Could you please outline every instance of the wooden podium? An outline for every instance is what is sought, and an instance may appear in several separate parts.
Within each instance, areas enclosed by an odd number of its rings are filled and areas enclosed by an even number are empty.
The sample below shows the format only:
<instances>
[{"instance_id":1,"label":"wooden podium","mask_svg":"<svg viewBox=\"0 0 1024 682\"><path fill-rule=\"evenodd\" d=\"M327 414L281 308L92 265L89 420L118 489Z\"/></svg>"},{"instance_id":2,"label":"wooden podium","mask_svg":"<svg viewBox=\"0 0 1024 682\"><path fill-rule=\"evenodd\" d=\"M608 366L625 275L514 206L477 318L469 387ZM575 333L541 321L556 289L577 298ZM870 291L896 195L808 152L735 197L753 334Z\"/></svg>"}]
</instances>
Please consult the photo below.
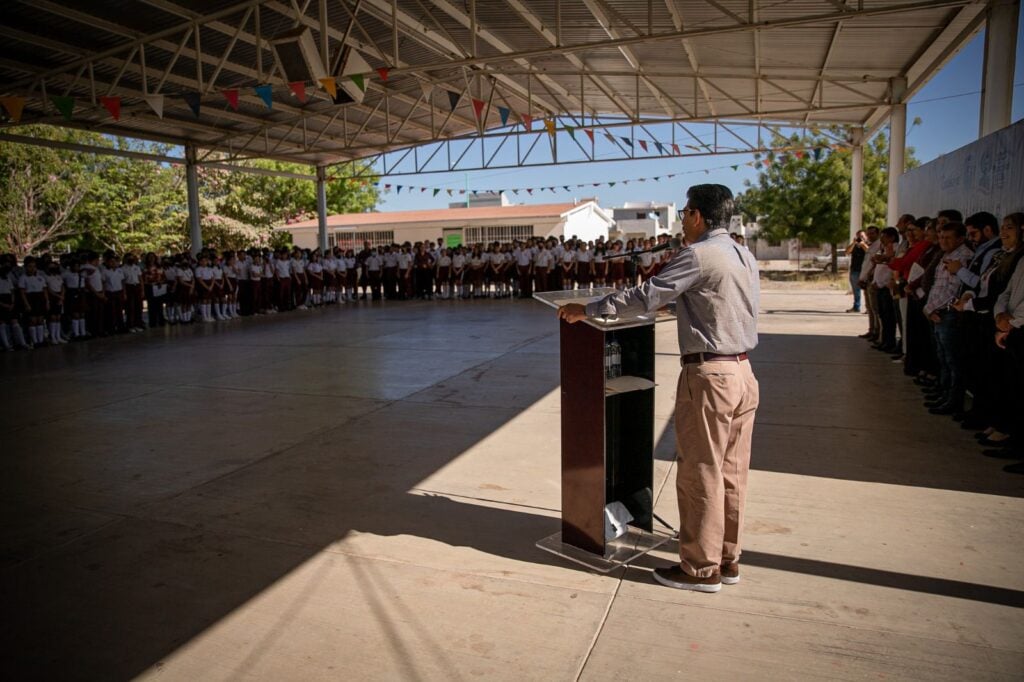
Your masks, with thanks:
<instances>
[{"instance_id":1,"label":"wooden podium","mask_svg":"<svg viewBox=\"0 0 1024 682\"><path fill-rule=\"evenodd\" d=\"M562 530L536 543L541 548L600 572L609 572L669 541L671 536L653 533L654 367L654 315L618 320L589 319L572 325L560 320L561 398L561 472ZM589 303L615 290L606 288L593 290L540 292L533 297L555 308L571 303ZM624 536L605 540L605 506L619 501L633 517ZM606 378L605 346L614 339L621 347L621 377Z\"/></svg>"}]
</instances>

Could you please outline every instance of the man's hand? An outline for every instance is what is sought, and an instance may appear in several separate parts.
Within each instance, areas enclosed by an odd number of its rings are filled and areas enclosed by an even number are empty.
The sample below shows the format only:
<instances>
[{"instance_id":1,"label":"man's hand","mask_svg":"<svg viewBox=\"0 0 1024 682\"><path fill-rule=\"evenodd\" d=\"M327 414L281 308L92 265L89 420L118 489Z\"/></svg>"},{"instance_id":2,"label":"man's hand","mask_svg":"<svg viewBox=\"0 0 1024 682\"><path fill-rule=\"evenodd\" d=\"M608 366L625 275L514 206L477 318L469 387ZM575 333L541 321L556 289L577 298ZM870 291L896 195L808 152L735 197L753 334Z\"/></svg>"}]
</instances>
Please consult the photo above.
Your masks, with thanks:
<instances>
[{"instance_id":1,"label":"man's hand","mask_svg":"<svg viewBox=\"0 0 1024 682\"><path fill-rule=\"evenodd\" d=\"M958 260L951 260L945 262L945 266L947 270L950 274L955 274L962 268L962 263Z\"/></svg>"},{"instance_id":2,"label":"man's hand","mask_svg":"<svg viewBox=\"0 0 1024 682\"><path fill-rule=\"evenodd\" d=\"M564 320L569 323L574 323L585 320L588 316L584 305L580 304L568 304L558 309L558 318Z\"/></svg>"},{"instance_id":3,"label":"man's hand","mask_svg":"<svg viewBox=\"0 0 1024 682\"><path fill-rule=\"evenodd\" d=\"M928 319L934 323L938 323L942 320L941 319L937 313L933 313L928 316Z\"/></svg>"},{"instance_id":4,"label":"man's hand","mask_svg":"<svg viewBox=\"0 0 1024 682\"><path fill-rule=\"evenodd\" d=\"M1003 331L997 331L995 335L995 342L998 347L1002 349L1006 349L1006 340L1009 335L1009 332Z\"/></svg>"},{"instance_id":5,"label":"man's hand","mask_svg":"<svg viewBox=\"0 0 1024 682\"><path fill-rule=\"evenodd\" d=\"M1012 318L1010 314L1005 312L997 315L995 319L995 323L998 330L1002 332L1007 332L1011 331L1011 326L1010 322Z\"/></svg>"}]
</instances>

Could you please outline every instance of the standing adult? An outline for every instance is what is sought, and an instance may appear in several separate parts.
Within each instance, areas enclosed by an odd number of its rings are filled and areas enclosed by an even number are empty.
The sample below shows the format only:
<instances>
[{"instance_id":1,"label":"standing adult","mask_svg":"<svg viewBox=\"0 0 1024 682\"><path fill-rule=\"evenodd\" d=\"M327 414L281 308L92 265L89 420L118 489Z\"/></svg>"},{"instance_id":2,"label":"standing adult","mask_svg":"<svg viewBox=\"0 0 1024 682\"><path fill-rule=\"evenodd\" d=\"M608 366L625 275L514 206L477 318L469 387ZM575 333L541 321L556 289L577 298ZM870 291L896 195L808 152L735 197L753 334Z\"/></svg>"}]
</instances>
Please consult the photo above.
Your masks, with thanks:
<instances>
[{"instance_id":1,"label":"standing adult","mask_svg":"<svg viewBox=\"0 0 1024 682\"><path fill-rule=\"evenodd\" d=\"M696 185L687 190L687 205L680 212L687 247L682 249L656 277L587 305L572 304L561 307L558 316L571 324L596 315L629 316L653 311L675 300L682 367L678 383L674 418L677 443L677 492L681 527L679 534L679 564L654 571L655 580L669 587L702 592L718 592L722 583L738 583L742 527L753 424L760 392L746 353L756 347L759 286L757 265L751 253L730 239L727 228L735 207L732 192L723 185Z\"/></svg>"},{"instance_id":2,"label":"standing adult","mask_svg":"<svg viewBox=\"0 0 1024 682\"><path fill-rule=\"evenodd\" d=\"M853 306L846 312L860 312L861 308L861 289L859 285L859 281L865 258L869 245L866 234L864 230L858 230L854 239L846 248L846 252L850 259L850 263L849 280L853 295Z\"/></svg>"}]
</instances>

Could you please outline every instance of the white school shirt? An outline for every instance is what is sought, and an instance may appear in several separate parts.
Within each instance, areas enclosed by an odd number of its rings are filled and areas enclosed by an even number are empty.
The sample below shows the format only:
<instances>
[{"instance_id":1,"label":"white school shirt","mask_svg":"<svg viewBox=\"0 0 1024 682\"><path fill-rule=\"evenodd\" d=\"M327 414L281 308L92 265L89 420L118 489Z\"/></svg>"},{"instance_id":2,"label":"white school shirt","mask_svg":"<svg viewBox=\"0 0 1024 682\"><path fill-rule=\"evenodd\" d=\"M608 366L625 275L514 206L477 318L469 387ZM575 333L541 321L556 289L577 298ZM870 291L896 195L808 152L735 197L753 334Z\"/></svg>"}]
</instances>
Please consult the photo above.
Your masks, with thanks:
<instances>
[{"instance_id":1,"label":"white school shirt","mask_svg":"<svg viewBox=\"0 0 1024 682\"><path fill-rule=\"evenodd\" d=\"M252 281L258 281L262 279L264 272L264 268L262 263L251 263L248 269L248 279Z\"/></svg>"},{"instance_id":2,"label":"white school shirt","mask_svg":"<svg viewBox=\"0 0 1024 682\"><path fill-rule=\"evenodd\" d=\"M516 255L516 261L519 266L525 267L529 266L532 260L532 252L528 249L520 249Z\"/></svg>"},{"instance_id":3,"label":"white school shirt","mask_svg":"<svg viewBox=\"0 0 1024 682\"><path fill-rule=\"evenodd\" d=\"M535 262L538 267L542 267L546 268L550 266L552 262L551 257L552 259L551 251L545 250L537 253L535 257Z\"/></svg>"},{"instance_id":4,"label":"white school shirt","mask_svg":"<svg viewBox=\"0 0 1024 682\"><path fill-rule=\"evenodd\" d=\"M461 253L456 253L452 258L452 264L453 268L458 269L462 269L465 267L466 259L465 255Z\"/></svg>"},{"instance_id":5,"label":"white school shirt","mask_svg":"<svg viewBox=\"0 0 1024 682\"><path fill-rule=\"evenodd\" d=\"M324 258L322 262L323 268L326 272L331 273L335 273L337 270L337 262L335 258L331 255Z\"/></svg>"},{"instance_id":6,"label":"white school shirt","mask_svg":"<svg viewBox=\"0 0 1024 682\"><path fill-rule=\"evenodd\" d=\"M346 257L344 260L345 267L340 270L354 270L356 267L357 259L354 257Z\"/></svg>"},{"instance_id":7,"label":"white school shirt","mask_svg":"<svg viewBox=\"0 0 1024 682\"><path fill-rule=\"evenodd\" d=\"M184 267L180 268L177 268L177 276L178 280L184 283L189 284L193 282L195 278L194 272L188 267Z\"/></svg>"},{"instance_id":8,"label":"white school shirt","mask_svg":"<svg viewBox=\"0 0 1024 682\"><path fill-rule=\"evenodd\" d=\"M211 281L215 279L215 274L214 269L208 266L199 266L195 268L194 274L197 279L205 281Z\"/></svg>"},{"instance_id":9,"label":"white school shirt","mask_svg":"<svg viewBox=\"0 0 1024 682\"><path fill-rule=\"evenodd\" d=\"M63 269L61 275L67 289L76 289L80 288L81 282L81 272L75 272L69 269Z\"/></svg>"},{"instance_id":10,"label":"white school shirt","mask_svg":"<svg viewBox=\"0 0 1024 682\"><path fill-rule=\"evenodd\" d=\"M398 266L398 258L396 253L390 252L383 255L384 267L387 268L393 268Z\"/></svg>"},{"instance_id":11,"label":"white school shirt","mask_svg":"<svg viewBox=\"0 0 1024 682\"><path fill-rule=\"evenodd\" d=\"M382 264L382 259L378 254L374 253L368 256L364 262L367 271L375 272L380 271Z\"/></svg>"},{"instance_id":12,"label":"white school shirt","mask_svg":"<svg viewBox=\"0 0 1024 682\"><path fill-rule=\"evenodd\" d=\"M445 254L440 256L437 260L438 267L444 267L446 268L451 266L453 261L452 257Z\"/></svg>"},{"instance_id":13,"label":"white school shirt","mask_svg":"<svg viewBox=\"0 0 1024 682\"><path fill-rule=\"evenodd\" d=\"M592 261L593 257L592 252L588 251L582 251L578 252L577 257L577 261L583 263L588 263Z\"/></svg>"},{"instance_id":14,"label":"white school shirt","mask_svg":"<svg viewBox=\"0 0 1024 682\"><path fill-rule=\"evenodd\" d=\"M273 278L275 269L273 263L268 261L263 264L263 278L269 279Z\"/></svg>"},{"instance_id":15,"label":"white school shirt","mask_svg":"<svg viewBox=\"0 0 1024 682\"><path fill-rule=\"evenodd\" d=\"M63 289L64 281L62 274L57 274L53 275L49 274L45 276L47 287L50 293L56 294L60 294Z\"/></svg>"},{"instance_id":16,"label":"white school shirt","mask_svg":"<svg viewBox=\"0 0 1024 682\"><path fill-rule=\"evenodd\" d=\"M410 268L413 260L412 254L404 252L398 254L397 259L398 265L401 270L405 270Z\"/></svg>"},{"instance_id":17,"label":"white school shirt","mask_svg":"<svg viewBox=\"0 0 1024 682\"><path fill-rule=\"evenodd\" d=\"M46 284L46 277L37 271L36 275L29 275L26 273L21 274L18 280L18 288L23 290L27 293L38 293L44 291Z\"/></svg>"},{"instance_id":18,"label":"white school shirt","mask_svg":"<svg viewBox=\"0 0 1024 682\"><path fill-rule=\"evenodd\" d=\"M278 259L274 261L273 266L279 278L290 278L291 274L292 262L288 259Z\"/></svg>"},{"instance_id":19,"label":"white school shirt","mask_svg":"<svg viewBox=\"0 0 1024 682\"><path fill-rule=\"evenodd\" d=\"M243 258L237 258L234 267L234 277L241 279L249 279L252 266L251 260L247 257Z\"/></svg>"},{"instance_id":20,"label":"white school shirt","mask_svg":"<svg viewBox=\"0 0 1024 682\"><path fill-rule=\"evenodd\" d=\"M638 257L640 263L644 268L648 268L654 264L655 258L655 254L647 252L645 253L640 253Z\"/></svg>"},{"instance_id":21,"label":"white school shirt","mask_svg":"<svg viewBox=\"0 0 1024 682\"><path fill-rule=\"evenodd\" d=\"M112 269L104 269L102 276L104 291L111 292L117 292L122 291L125 275L122 269L119 267Z\"/></svg>"},{"instance_id":22,"label":"white school shirt","mask_svg":"<svg viewBox=\"0 0 1024 682\"><path fill-rule=\"evenodd\" d=\"M321 263L310 262L306 267L307 272L314 273L312 274L318 275L322 274L324 269Z\"/></svg>"},{"instance_id":23,"label":"white school shirt","mask_svg":"<svg viewBox=\"0 0 1024 682\"><path fill-rule=\"evenodd\" d=\"M574 263L575 257L572 251L566 250L562 255L561 260L563 265L570 264Z\"/></svg>"},{"instance_id":24,"label":"white school shirt","mask_svg":"<svg viewBox=\"0 0 1024 682\"><path fill-rule=\"evenodd\" d=\"M9 277L2 277L0 280L0 295L13 295L14 286Z\"/></svg>"},{"instance_id":25,"label":"white school shirt","mask_svg":"<svg viewBox=\"0 0 1024 682\"><path fill-rule=\"evenodd\" d=\"M300 275L305 273L305 262L301 259L295 259L291 259L291 264L292 272L296 274Z\"/></svg>"},{"instance_id":26,"label":"white school shirt","mask_svg":"<svg viewBox=\"0 0 1024 682\"><path fill-rule=\"evenodd\" d=\"M141 281L142 272L141 267L137 264L132 265L123 265L121 269L124 275L124 283L130 285L138 285Z\"/></svg>"},{"instance_id":27,"label":"white school shirt","mask_svg":"<svg viewBox=\"0 0 1024 682\"><path fill-rule=\"evenodd\" d=\"M471 255L469 262L471 267L476 268L480 267L485 263L481 255Z\"/></svg>"}]
</instances>

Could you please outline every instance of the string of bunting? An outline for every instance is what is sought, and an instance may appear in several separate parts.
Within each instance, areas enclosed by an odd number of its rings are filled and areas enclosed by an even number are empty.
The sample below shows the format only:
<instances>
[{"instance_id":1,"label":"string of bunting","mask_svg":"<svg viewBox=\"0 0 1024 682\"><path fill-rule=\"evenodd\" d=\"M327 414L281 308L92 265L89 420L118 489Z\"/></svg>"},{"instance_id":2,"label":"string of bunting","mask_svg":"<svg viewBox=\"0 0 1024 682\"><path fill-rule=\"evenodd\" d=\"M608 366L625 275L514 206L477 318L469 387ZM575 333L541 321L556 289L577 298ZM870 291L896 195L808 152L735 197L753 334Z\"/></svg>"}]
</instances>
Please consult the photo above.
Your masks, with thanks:
<instances>
[{"instance_id":1,"label":"string of bunting","mask_svg":"<svg viewBox=\"0 0 1024 682\"><path fill-rule=\"evenodd\" d=\"M389 183L373 182L374 186L382 189L385 194L400 194L404 191L408 194L429 192L435 197L443 191L449 196L470 194L511 192L518 196L522 191L530 196L543 192L557 193L558 191L571 192L575 189L588 188L611 187L633 183L658 182L684 175L689 175L702 173L706 175L714 171L729 169L737 172L741 166L757 168L771 165L776 162L784 163L790 154L798 158L804 158L809 155L820 161L827 148L842 151L842 145L834 145L830 147L784 148L777 151L770 151L762 157L760 153L756 154L754 159L743 163L729 164L716 167L671 173L657 176L632 178L570 185L531 187L476 189L471 190ZM368 180L363 180L359 183L363 185L371 184Z\"/></svg>"}]
</instances>

